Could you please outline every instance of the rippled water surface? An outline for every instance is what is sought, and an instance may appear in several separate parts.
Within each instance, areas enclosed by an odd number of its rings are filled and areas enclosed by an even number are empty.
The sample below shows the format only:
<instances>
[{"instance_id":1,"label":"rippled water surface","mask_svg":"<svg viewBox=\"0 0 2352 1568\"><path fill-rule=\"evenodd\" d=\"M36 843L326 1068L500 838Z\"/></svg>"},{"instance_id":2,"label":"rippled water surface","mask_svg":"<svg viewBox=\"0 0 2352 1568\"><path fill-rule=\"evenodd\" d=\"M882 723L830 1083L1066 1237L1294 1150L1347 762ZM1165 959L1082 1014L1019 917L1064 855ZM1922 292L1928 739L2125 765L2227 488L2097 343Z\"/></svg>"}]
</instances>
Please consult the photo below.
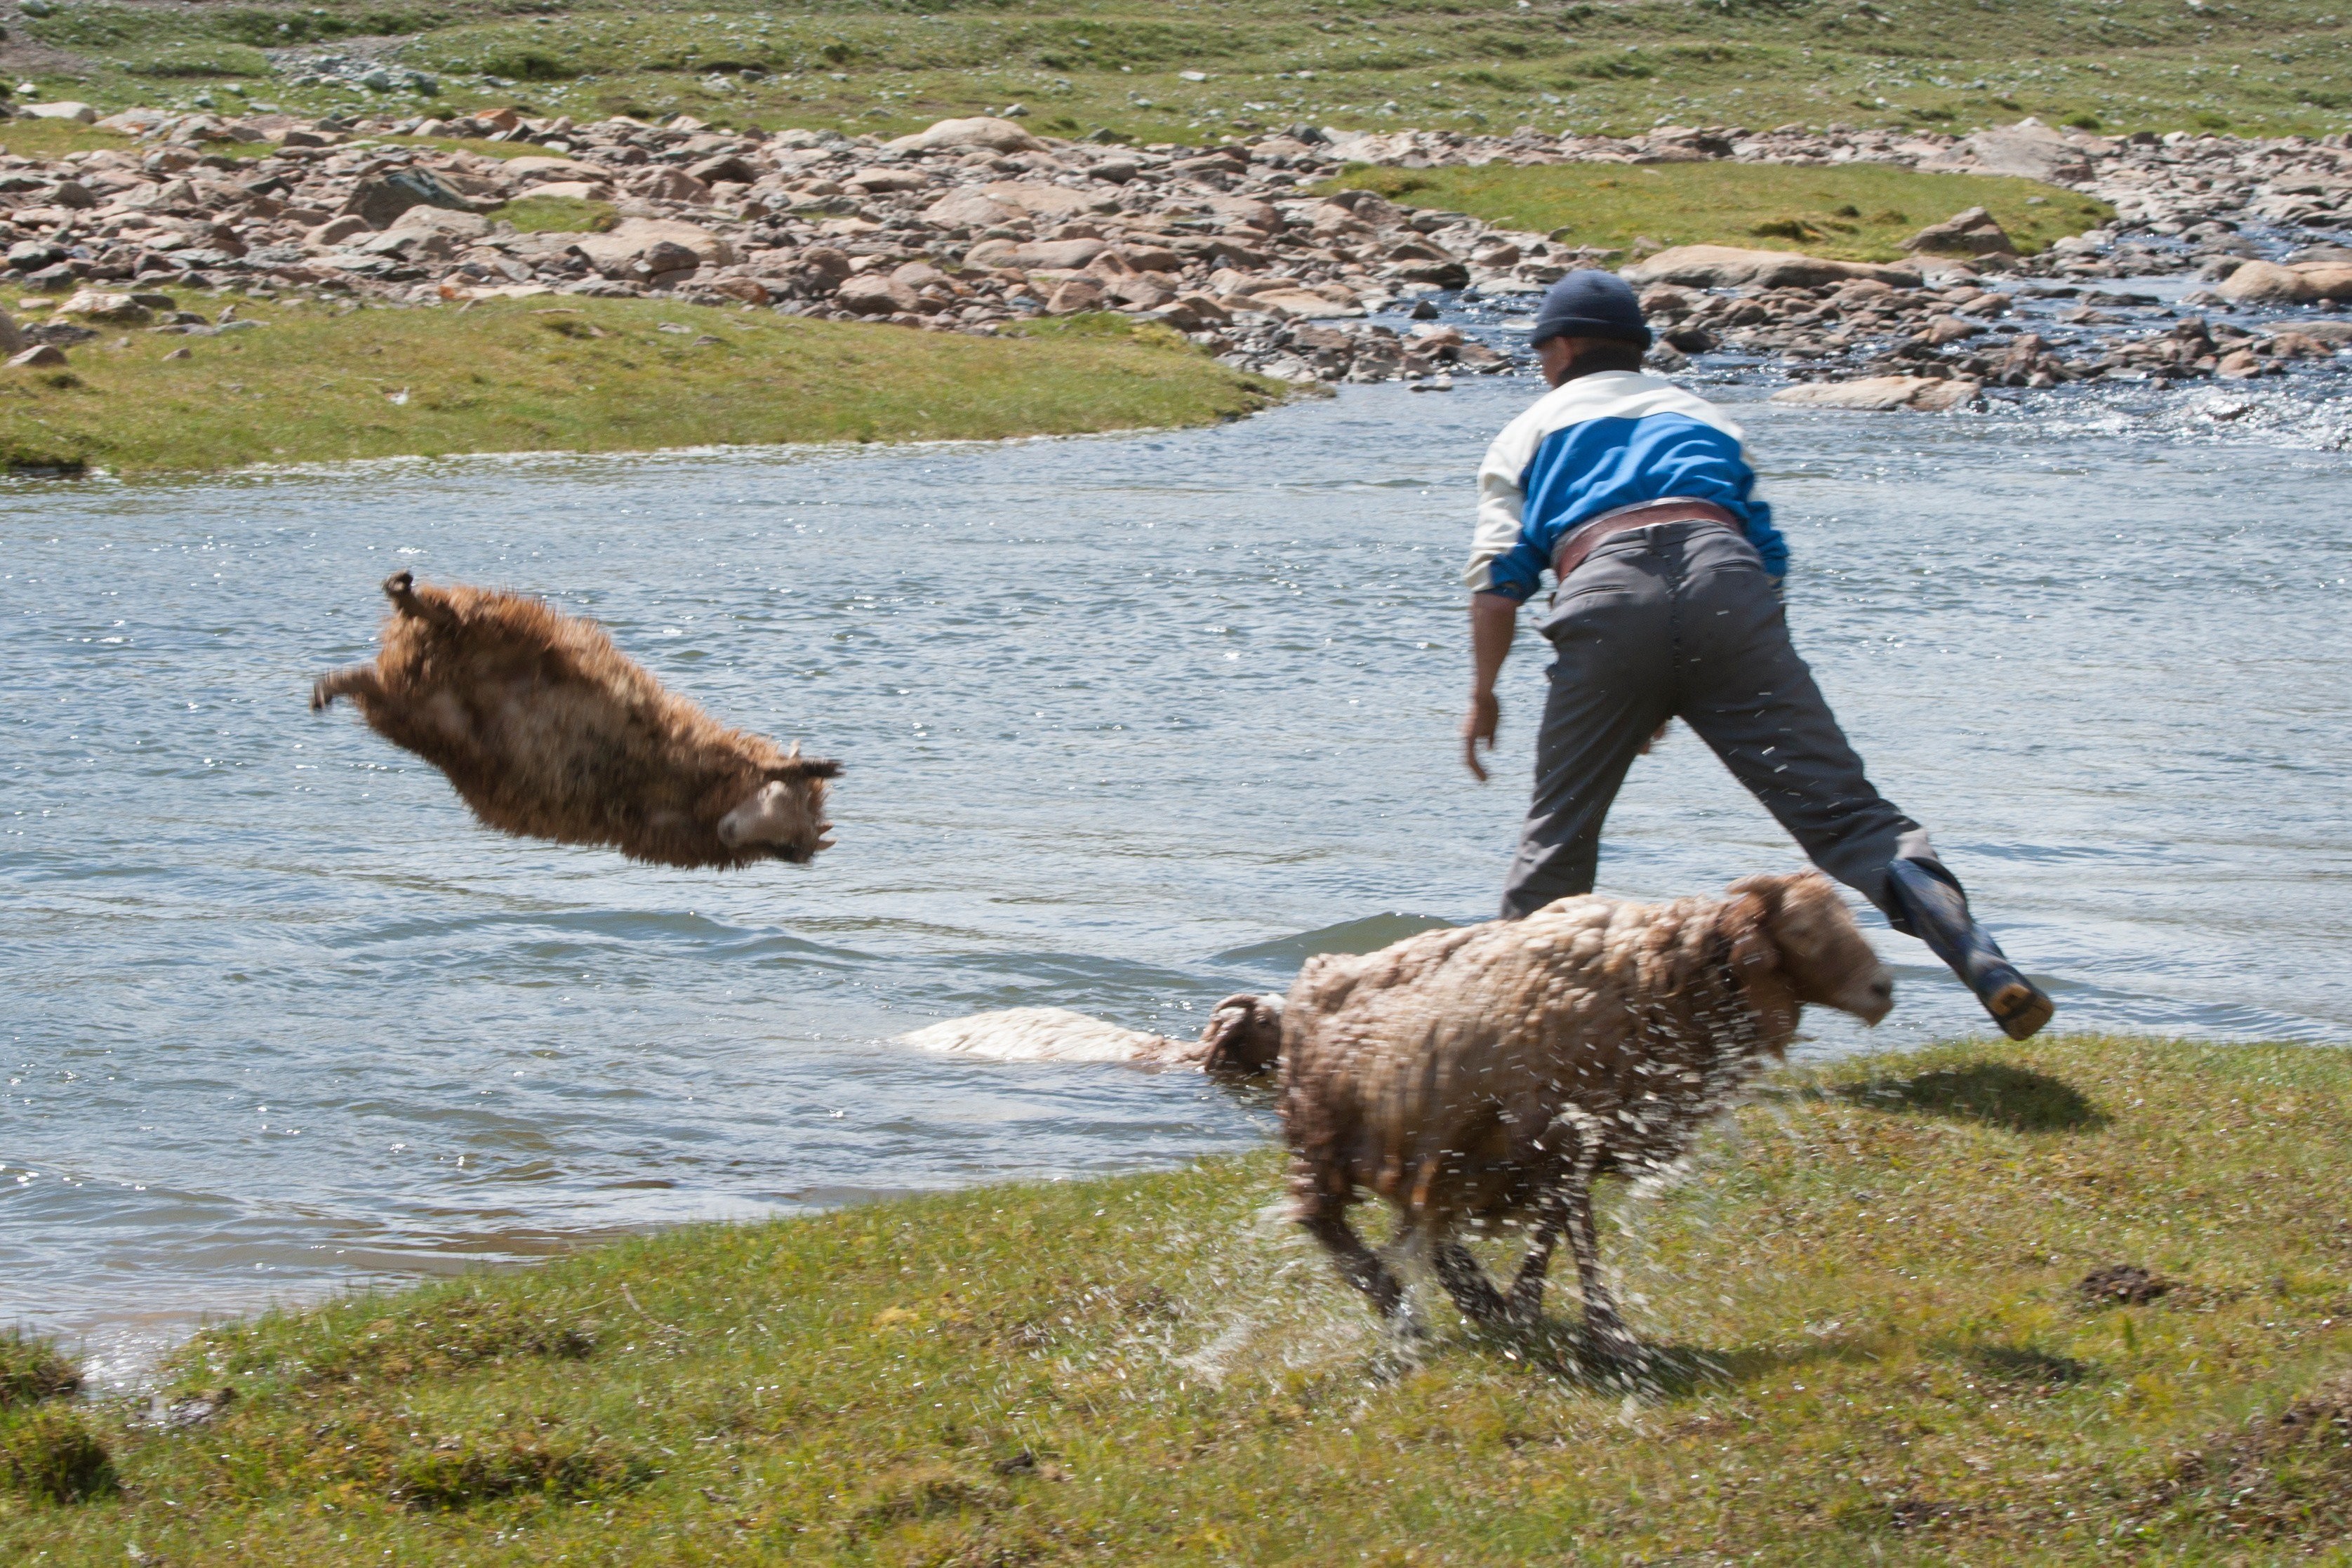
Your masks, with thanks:
<instances>
[{"instance_id":1,"label":"rippled water surface","mask_svg":"<svg viewBox=\"0 0 2352 1568\"><path fill-rule=\"evenodd\" d=\"M170 486L24 488L1 495L0 666L5 676L0 1318L80 1334L118 1375L190 1320L364 1277L536 1255L622 1230L984 1180L1147 1165L1262 1140L1267 1113L1187 1075L936 1061L888 1043L930 1017L1039 1002L1182 1034L1228 989L1281 987L1304 952L1489 913L1522 802L1543 660L1526 641L1507 677L1499 782L1479 789L1456 762L1467 480L1487 437L1537 389L1520 380L1429 396L1368 387L1212 432L968 447L404 466ZM1790 605L1800 640L1885 790L1927 823L2013 952L2050 982L2069 1026L2351 1043L2347 577L2341 410L2278 390L1943 419L1743 410L1797 555ZM439 775L337 714L304 710L313 674L370 655L381 577L394 568L531 590L604 621L624 648L725 717L844 757L837 847L811 868L690 875L496 836L474 826ZM1672 896L1795 862L1793 847L1685 732L1637 767L1612 826L1602 890ZM1903 984L1883 1041L1975 1030L1973 1007L1917 947L1871 921ZM1822 1021L1810 1050L1851 1049L1861 1031Z\"/></svg>"}]
</instances>

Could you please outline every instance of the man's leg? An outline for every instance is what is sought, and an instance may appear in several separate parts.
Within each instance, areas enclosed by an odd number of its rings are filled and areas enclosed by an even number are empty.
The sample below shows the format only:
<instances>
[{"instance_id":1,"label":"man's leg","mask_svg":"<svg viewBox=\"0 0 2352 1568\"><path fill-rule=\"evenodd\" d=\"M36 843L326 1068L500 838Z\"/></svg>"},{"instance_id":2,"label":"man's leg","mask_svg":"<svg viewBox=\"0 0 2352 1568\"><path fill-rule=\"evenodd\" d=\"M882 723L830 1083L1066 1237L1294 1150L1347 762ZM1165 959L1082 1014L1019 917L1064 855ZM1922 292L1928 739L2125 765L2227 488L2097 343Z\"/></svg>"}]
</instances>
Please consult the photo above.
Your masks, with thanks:
<instances>
[{"instance_id":1,"label":"man's leg","mask_svg":"<svg viewBox=\"0 0 2352 1568\"><path fill-rule=\"evenodd\" d=\"M1746 546L1719 537L1693 542L1691 571L1676 601L1676 671L1680 714L1799 842L1818 867L1868 897L1900 931L1921 938L1967 984L2006 1033L2026 1038L2048 1022L2053 1005L1972 920L1958 881L1937 858L1926 831L1877 793L1789 637L1780 602Z\"/></svg>"},{"instance_id":2,"label":"man's leg","mask_svg":"<svg viewBox=\"0 0 2352 1568\"><path fill-rule=\"evenodd\" d=\"M1501 912L1505 919L1518 919L1561 897L1590 892L1594 886L1600 836L1608 811L1643 743L1671 713L1670 611L1663 581L1646 552L1605 545L1572 577L1572 592L1538 625L1556 650L1538 745L1535 791L1519 847L1507 878Z\"/></svg>"}]
</instances>

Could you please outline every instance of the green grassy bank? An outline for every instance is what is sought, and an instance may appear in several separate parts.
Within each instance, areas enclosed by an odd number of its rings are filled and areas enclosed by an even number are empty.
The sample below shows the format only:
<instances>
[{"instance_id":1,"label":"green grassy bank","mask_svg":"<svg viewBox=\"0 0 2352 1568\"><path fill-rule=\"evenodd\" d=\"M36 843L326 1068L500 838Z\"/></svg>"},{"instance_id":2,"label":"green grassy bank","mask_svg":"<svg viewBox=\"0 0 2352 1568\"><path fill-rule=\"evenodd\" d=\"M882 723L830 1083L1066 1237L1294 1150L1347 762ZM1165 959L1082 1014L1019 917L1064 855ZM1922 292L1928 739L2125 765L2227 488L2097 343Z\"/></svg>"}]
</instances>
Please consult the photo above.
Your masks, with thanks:
<instances>
[{"instance_id":1,"label":"green grassy bank","mask_svg":"<svg viewBox=\"0 0 2352 1568\"><path fill-rule=\"evenodd\" d=\"M657 301L547 296L408 309L309 300L234 300L237 314L262 326L204 338L113 329L71 349L68 366L0 370L0 461L19 471L100 467L121 474L215 470L253 464L511 451L622 451L718 444L975 438L1200 425L1248 415L1284 395L1277 384L1222 367L1163 329L1132 330L1124 321L1043 322L1017 336L992 339ZM225 301L192 296L179 302L216 319Z\"/></svg>"},{"instance_id":2,"label":"green grassy bank","mask_svg":"<svg viewBox=\"0 0 2352 1568\"><path fill-rule=\"evenodd\" d=\"M988 1189L768 1225L690 1228L514 1273L430 1286L207 1331L173 1373L184 1390L236 1389L222 1416L186 1432L127 1431L115 1409L25 1404L0 1423L0 1473L21 1478L0 1499L0 1560L69 1563L2343 1563L2352 1514L2351 1058L2342 1051L2081 1038L1963 1047L1790 1075L1707 1140L1689 1178L1661 1194L1615 1198L1605 1245L1650 1355L1640 1366L1596 1363L1566 1326L1520 1339L1482 1339L1440 1309L1423 1343L1388 1339L1281 1215L1271 1153L1156 1176ZM81 1502L39 1501L26 1457L76 1453L77 1431L111 1450ZM2087 1300L2077 1282L2114 1264L2145 1267L2165 1289L2138 1304Z\"/></svg>"},{"instance_id":3,"label":"green grassy bank","mask_svg":"<svg viewBox=\"0 0 2352 1568\"><path fill-rule=\"evenodd\" d=\"M2032 114L2124 131L2223 128L2255 133L2344 130L2352 98L2352 14L2335 0L810 0L785 8L735 0L623 5L615 0L339 0L189 7L62 0L47 16L11 16L0 58L43 91L105 104L206 101L226 113L257 100L310 112L386 108L451 110L518 101L584 119L612 112L896 133L944 115L1023 104L1035 125L1067 135L1102 128L1143 141L1195 140L1304 120L1348 127L1641 131L1657 119L1746 124L1847 122L1964 129ZM392 62L436 74L438 95L293 85L263 48L345 49L349 39L400 39Z\"/></svg>"},{"instance_id":4,"label":"green grassy bank","mask_svg":"<svg viewBox=\"0 0 2352 1568\"><path fill-rule=\"evenodd\" d=\"M1887 261L1902 258L1901 241L1917 230L1974 205L1990 209L2024 254L2036 253L2055 239L2096 226L2114 215L2111 205L2074 193L2021 178L1922 173L1880 164L1810 167L1709 163L1632 166L1607 164L1448 166L1417 170L1365 167L1349 171L1331 185L1370 189L1409 206L1465 212L1499 226L1548 233L1575 245L1623 250L1643 237L1664 246L1709 244L1797 251L1844 259Z\"/></svg>"}]
</instances>

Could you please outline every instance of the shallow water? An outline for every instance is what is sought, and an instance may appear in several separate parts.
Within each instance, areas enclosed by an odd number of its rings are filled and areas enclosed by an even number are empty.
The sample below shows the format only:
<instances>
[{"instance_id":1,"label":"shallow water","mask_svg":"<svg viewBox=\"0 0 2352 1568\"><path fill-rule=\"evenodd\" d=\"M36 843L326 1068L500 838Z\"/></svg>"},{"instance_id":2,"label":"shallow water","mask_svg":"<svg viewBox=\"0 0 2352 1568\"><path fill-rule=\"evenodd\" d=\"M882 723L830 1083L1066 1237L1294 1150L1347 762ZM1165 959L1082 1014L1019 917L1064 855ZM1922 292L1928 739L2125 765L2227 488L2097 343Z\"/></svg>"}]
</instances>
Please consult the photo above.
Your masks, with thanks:
<instances>
[{"instance_id":1,"label":"shallow water","mask_svg":"<svg viewBox=\"0 0 2352 1568\"><path fill-rule=\"evenodd\" d=\"M7 698L4 983L10 1048L0 1110L0 1319L85 1336L102 1376L127 1377L191 1320L355 1280L539 1255L625 1230L1004 1177L1130 1168L1259 1142L1266 1112L1188 1075L927 1060L887 1041L927 1019L1012 1004L1055 1004L1186 1035L1227 990L1281 987L1305 951L1489 913L1523 797L1543 659L1525 642L1508 672L1498 782L1477 788L1456 762L1466 479L1489 435L1535 387L1476 381L1446 396L1371 387L1209 432L983 447L413 464L178 485L26 487L1 495L0 657ZM1799 638L1884 789L1925 821L2013 952L2052 984L2067 1026L2352 1043L2352 856L2345 849L2347 640L2343 405L2275 384L2262 390L2046 401L1957 419L1744 410L1798 558L1790 606ZM473 825L439 776L339 713L304 711L312 675L369 655L382 576L394 568L532 590L604 620L624 648L723 716L845 758L837 847L810 868L687 874L494 836ZM1602 890L1672 896L1796 862L1792 847L1685 731L1637 767L1612 827ZM1870 919L1902 982L1886 1044L1975 1030L1973 1008L1919 948ZM1852 1049L1863 1031L1832 1020L1805 1048Z\"/></svg>"}]
</instances>

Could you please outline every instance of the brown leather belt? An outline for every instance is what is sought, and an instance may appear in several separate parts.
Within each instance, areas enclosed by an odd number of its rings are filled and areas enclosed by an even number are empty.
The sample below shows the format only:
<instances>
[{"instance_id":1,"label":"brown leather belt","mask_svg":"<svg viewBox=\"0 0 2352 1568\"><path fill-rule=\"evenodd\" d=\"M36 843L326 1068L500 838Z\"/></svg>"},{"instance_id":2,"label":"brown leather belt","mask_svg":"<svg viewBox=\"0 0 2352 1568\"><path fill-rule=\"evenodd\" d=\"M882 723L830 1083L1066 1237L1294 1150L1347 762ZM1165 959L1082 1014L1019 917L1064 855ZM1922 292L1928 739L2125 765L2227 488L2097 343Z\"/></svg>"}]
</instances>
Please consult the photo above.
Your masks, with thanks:
<instances>
[{"instance_id":1,"label":"brown leather belt","mask_svg":"<svg viewBox=\"0 0 2352 1568\"><path fill-rule=\"evenodd\" d=\"M1706 500L1685 498L1668 498L1606 511L1584 522L1562 538L1552 559L1556 581L1564 582L1600 543L1617 533L1637 528L1671 522L1702 522L1721 526L1736 533L1744 533L1738 519L1727 509Z\"/></svg>"}]
</instances>

